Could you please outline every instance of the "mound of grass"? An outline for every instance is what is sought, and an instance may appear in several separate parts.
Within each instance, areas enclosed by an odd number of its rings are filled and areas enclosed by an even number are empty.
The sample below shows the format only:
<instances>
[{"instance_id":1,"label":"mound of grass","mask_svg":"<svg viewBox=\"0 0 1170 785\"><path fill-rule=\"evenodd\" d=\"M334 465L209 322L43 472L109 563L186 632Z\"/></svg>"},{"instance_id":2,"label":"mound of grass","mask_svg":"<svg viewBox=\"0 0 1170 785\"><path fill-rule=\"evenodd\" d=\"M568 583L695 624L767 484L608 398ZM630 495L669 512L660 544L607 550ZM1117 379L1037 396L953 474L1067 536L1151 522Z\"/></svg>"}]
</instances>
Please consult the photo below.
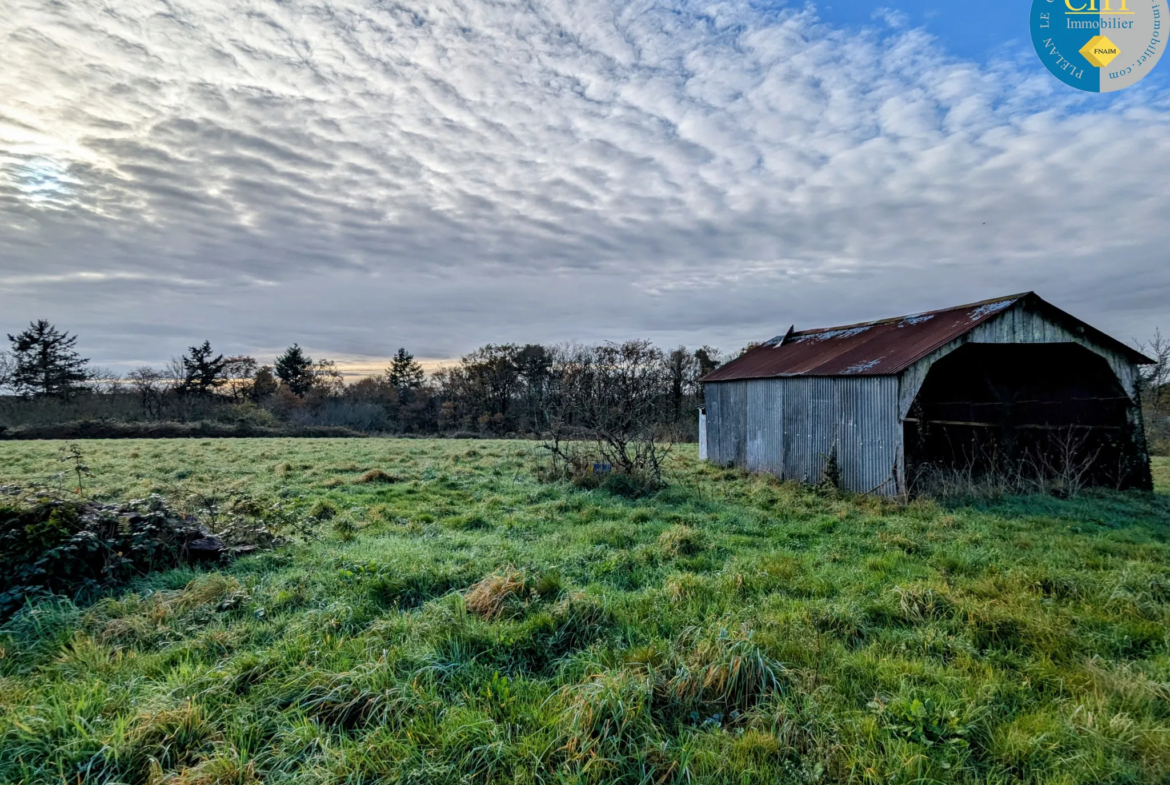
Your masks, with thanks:
<instances>
[{"instance_id":1,"label":"mound of grass","mask_svg":"<svg viewBox=\"0 0 1170 785\"><path fill-rule=\"evenodd\" d=\"M189 783L714 783L1166 783L1170 774L1170 496L1090 492L1072 501L1043 497L908 504L809 489L699 463L690 449L672 455L669 488L639 498L534 479L538 446L522 442L431 440L216 440L86 442L87 489L103 502L174 492L210 499L206 513L225 521L257 498L287 514L312 513L335 533L208 569L180 565L131 578L99 599L33 598L0 628L0 782ZM60 471L56 443L0 442L0 484L45 482ZM369 466L385 466L410 482L353 481ZM1154 476L1170 477L1162 460Z\"/></svg>"},{"instance_id":2,"label":"mound of grass","mask_svg":"<svg viewBox=\"0 0 1170 785\"><path fill-rule=\"evenodd\" d=\"M495 619L523 614L532 590L530 579L524 572L508 567L498 572L490 575L473 585L465 596L467 609L486 619Z\"/></svg>"},{"instance_id":3,"label":"mound of grass","mask_svg":"<svg viewBox=\"0 0 1170 785\"><path fill-rule=\"evenodd\" d=\"M359 485L375 483L388 484L393 484L401 481L399 477L390 474L380 469L371 469L358 477L352 482Z\"/></svg>"},{"instance_id":4,"label":"mound of grass","mask_svg":"<svg viewBox=\"0 0 1170 785\"><path fill-rule=\"evenodd\" d=\"M668 528L658 537L658 544L666 558L677 558L683 556L691 556L700 552L703 547L703 537L701 533L692 527L684 525L679 525Z\"/></svg>"}]
</instances>

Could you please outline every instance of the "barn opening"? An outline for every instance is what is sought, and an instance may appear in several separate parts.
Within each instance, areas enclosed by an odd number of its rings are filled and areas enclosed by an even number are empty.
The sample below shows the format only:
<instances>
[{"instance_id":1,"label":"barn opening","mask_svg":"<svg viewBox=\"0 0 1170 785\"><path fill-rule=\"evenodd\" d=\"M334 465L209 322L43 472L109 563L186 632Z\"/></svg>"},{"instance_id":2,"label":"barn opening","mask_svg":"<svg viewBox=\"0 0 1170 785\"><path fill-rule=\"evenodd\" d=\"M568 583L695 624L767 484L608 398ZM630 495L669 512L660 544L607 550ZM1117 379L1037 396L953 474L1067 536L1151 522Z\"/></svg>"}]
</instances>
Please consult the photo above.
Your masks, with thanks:
<instances>
[{"instance_id":1,"label":"barn opening","mask_svg":"<svg viewBox=\"0 0 1170 785\"><path fill-rule=\"evenodd\" d=\"M1147 463L1128 414L1133 404L1105 359L1078 344L966 344L932 365L903 423L906 471L911 491L924 490L933 482L963 480L1021 487L1040 486L1074 491L1082 487L1099 486L1123 489L1143 486L1141 470Z\"/></svg>"}]
</instances>

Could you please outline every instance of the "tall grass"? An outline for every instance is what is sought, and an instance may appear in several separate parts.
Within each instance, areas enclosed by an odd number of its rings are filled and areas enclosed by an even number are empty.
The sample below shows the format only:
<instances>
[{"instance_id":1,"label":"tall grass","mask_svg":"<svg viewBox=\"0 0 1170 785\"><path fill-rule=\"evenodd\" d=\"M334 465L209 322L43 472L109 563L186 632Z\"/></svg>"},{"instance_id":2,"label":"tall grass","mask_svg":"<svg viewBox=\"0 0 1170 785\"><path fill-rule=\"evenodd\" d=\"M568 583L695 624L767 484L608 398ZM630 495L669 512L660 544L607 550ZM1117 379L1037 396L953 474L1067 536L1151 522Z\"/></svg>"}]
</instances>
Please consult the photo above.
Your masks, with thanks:
<instances>
[{"instance_id":1,"label":"tall grass","mask_svg":"<svg viewBox=\"0 0 1170 785\"><path fill-rule=\"evenodd\" d=\"M640 500L533 480L536 447L523 442L361 440L90 441L82 445L98 496L121 499L155 493L205 500L241 493L278 500L290 510L347 521L345 530L322 528L322 540L244 558L218 572L188 568L155 574L83 608L57 599L31 604L0 630L0 783L735 783L752 782L1163 783L1170 780L1170 479L1164 459L1154 467L1161 495L1086 492L1077 498L1011 497L946 506L846 496L708 466L681 449L668 467L669 487ZM45 481L57 472L57 443L0 443L0 485Z\"/></svg>"}]
</instances>

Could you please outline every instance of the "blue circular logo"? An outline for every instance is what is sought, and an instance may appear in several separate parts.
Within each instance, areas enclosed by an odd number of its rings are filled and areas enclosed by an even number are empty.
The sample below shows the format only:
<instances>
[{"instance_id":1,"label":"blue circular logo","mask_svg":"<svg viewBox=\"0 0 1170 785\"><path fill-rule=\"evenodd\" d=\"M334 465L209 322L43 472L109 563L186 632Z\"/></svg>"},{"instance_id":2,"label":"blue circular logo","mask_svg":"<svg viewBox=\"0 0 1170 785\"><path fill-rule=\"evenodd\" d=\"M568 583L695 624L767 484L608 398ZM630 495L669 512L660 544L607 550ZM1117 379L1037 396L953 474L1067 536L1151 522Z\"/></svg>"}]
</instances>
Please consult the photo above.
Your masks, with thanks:
<instances>
[{"instance_id":1,"label":"blue circular logo","mask_svg":"<svg viewBox=\"0 0 1170 785\"><path fill-rule=\"evenodd\" d=\"M1141 80L1155 67L1165 48L1170 17L1167 10L1167 0L1033 0L1030 23L1032 39L1038 55L1051 73L1070 86L1090 92L1112 92L1123 89Z\"/></svg>"}]
</instances>

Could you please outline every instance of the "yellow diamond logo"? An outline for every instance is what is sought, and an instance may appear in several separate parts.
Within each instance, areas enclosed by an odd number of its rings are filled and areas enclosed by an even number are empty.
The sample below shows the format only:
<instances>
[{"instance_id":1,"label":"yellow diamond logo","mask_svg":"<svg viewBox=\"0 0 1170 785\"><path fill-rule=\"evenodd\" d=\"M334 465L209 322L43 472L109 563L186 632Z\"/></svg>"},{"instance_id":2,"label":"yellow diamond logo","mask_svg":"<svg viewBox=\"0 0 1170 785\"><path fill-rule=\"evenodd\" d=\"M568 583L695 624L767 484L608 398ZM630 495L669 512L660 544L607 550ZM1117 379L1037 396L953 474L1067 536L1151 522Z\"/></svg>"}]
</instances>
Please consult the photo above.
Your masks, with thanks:
<instances>
[{"instance_id":1,"label":"yellow diamond logo","mask_svg":"<svg viewBox=\"0 0 1170 785\"><path fill-rule=\"evenodd\" d=\"M1080 52L1092 65L1099 68L1107 66L1119 53L1119 48L1104 35L1098 35L1088 41Z\"/></svg>"}]
</instances>

